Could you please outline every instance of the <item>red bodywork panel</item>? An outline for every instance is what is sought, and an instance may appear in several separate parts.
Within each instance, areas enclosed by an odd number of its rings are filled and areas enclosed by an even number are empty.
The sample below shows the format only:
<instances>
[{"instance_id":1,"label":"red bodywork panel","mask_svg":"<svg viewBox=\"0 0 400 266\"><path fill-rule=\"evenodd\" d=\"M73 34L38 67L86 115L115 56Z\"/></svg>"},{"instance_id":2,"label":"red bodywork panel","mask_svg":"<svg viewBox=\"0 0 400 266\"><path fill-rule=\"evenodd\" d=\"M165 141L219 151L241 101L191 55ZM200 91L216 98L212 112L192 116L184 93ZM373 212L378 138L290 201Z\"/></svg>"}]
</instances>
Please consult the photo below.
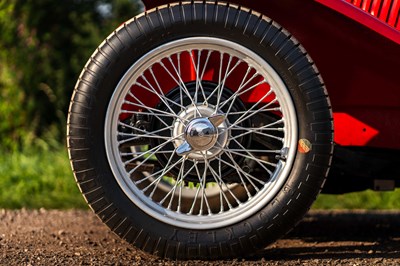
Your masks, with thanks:
<instances>
[{"instance_id":1,"label":"red bodywork panel","mask_svg":"<svg viewBox=\"0 0 400 266\"><path fill-rule=\"evenodd\" d=\"M311 56L321 73L328 91L334 113L335 135L335 143L346 146L364 146L395 149L400 149L400 47L399 16L400 0L392 0L283 0L255 1L233 0L232 3L239 4L266 15L279 23L297 38ZM173 1L163 0L144 0L147 9Z\"/></svg>"},{"instance_id":2,"label":"red bodywork panel","mask_svg":"<svg viewBox=\"0 0 400 266\"><path fill-rule=\"evenodd\" d=\"M333 9L349 17L399 44L400 44L400 23L399 19L400 13L400 0L348 0L344 1L340 0L316 0L316 1Z\"/></svg>"}]
</instances>

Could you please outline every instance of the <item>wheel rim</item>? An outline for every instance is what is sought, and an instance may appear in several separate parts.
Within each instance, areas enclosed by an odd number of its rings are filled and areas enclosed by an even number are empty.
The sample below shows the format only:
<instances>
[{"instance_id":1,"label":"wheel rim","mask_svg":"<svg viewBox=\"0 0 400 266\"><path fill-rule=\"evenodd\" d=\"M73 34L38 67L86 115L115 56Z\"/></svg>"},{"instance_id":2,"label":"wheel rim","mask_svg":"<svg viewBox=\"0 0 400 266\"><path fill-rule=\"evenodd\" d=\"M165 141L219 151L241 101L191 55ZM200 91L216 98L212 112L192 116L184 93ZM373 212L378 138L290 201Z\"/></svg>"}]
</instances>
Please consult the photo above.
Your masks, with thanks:
<instances>
[{"instance_id":1,"label":"wheel rim","mask_svg":"<svg viewBox=\"0 0 400 266\"><path fill-rule=\"evenodd\" d=\"M217 38L192 37L170 42L151 50L132 65L117 85L107 110L105 121L105 144L107 157L116 181L131 201L150 216L164 223L190 229L210 229L234 224L256 213L276 196L289 176L297 148L297 119L294 106L285 84L277 73L264 59L245 47L233 42Z\"/></svg>"}]
</instances>

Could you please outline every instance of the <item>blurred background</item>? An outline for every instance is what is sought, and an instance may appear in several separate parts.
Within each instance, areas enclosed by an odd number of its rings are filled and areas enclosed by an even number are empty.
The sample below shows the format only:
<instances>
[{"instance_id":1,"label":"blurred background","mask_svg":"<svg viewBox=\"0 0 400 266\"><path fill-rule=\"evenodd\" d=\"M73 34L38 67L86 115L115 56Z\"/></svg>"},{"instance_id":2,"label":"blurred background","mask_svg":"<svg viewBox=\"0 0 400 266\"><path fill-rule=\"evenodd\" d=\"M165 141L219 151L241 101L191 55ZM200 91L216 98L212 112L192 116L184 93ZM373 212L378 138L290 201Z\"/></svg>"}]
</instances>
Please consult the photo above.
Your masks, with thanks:
<instances>
[{"instance_id":1,"label":"blurred background","mask_svg":"<svg viewBox=\"0 0 400 266\"><path fill-rule=\"evenodd\" d=\"M135 0L66 0L61 1L47 0L1 0L0 5L0 208L88 208L75 183L69 163L66 147L66 120L69 102L76 81L87 60L99 44L118 26L143 10L142 2ZM400 192L377 192L368 191L343 195L321 195L313 207L327 209L359 208L372 209L393 209L400 200Z\"/></svg>"},{"instance_id":2,"label":"blurred background","mask_svg":"<svg viewBox=\"0 0 400 266\"><path fill-rule=\"evenodd\" d=\"M75 183L70 167L66 147L66 120L69 102L76 81L84 65L97 46L116 28L125 21L142 11L142 3L136 0L65 0L61 1L47 0L1 0L0 6L0 208L43 208L86 208L86 205Z\"/></svg>"}]
</instances>

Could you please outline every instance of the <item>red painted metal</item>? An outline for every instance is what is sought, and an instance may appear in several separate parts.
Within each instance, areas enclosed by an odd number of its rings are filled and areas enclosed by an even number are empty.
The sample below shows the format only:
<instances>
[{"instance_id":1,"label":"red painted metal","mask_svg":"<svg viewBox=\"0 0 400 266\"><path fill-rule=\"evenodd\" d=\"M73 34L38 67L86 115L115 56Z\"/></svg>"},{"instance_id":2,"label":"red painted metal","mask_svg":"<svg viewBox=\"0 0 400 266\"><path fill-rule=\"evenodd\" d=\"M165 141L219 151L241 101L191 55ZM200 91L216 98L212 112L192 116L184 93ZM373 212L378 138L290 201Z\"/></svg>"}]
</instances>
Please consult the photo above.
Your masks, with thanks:
<instances>
[{"instance_id":1,"label":"red painted metal","mask_svg":"<svg viewBox=\"0 0 400 266\"><path fill-rule=\"evenodd\" d=\"M369 10L370 6L371 8L372 0L364 0L363 2L362 0L361 7L364 11Z\"/></svg>"},{"instance_id":2,"label":"red painted metal","mask_svg":"<svg viewBox=\"0 0 400 266\"><path fill-rule=\"evenodd\" d=\"M362 24L384 36L400 44L399 17L400 16L399 9L400 0L334 0L314 0L316 1ZM390 10L390 17L387 16Z\"/></svg>"},{"instance_id":3,"label":"red painted metal","mask_svg":"<svg viewBox=\"0 0 400 266\"><path fill-rule=\"evenodd\" d=\"M335 140L337 144L348 146L363 146L385 148L400 149L400 43L399 18L400 0L391 1L385 0L354 0L348 2L344 0L277 0L261 1L230 0L236 4L246 6L263 14L275 20L296 37L309 53L320 71L326 85L334 112ZM159 5L168 3L168 0L144 0L146 7L151 8ZM376 17L372 16L369 11L380 6ZM382 20L386 15L386 22Z\"/></svg>"},{"instance_id":4,"label":"red painted metal","mask_svg":"<svg viewBox=\"0 0 400 266\"><path fill-rule=\"evenodd\" d=\"M389 17L388 22L389 25L395 27L400 30L400 21L399 17L400 11L400 1L396 1L398 2L394 2L391 10L390 13Z\"/></svg>"},{"instance_id":5,"label":"red painted metal","mask_svg":"<svg viewBox=\"0 0 400 266\"><path fill-rule=\"evenodd\" d=\"M335 138L337 142L341 143L341 145L350 146L364 146L371 142L379 134L378 130L368 125L354 117L353 117L346 113L335 113L334 116L336 134ZM350 127L352 130L348 130Z\"/></svg>"}]
</instances>

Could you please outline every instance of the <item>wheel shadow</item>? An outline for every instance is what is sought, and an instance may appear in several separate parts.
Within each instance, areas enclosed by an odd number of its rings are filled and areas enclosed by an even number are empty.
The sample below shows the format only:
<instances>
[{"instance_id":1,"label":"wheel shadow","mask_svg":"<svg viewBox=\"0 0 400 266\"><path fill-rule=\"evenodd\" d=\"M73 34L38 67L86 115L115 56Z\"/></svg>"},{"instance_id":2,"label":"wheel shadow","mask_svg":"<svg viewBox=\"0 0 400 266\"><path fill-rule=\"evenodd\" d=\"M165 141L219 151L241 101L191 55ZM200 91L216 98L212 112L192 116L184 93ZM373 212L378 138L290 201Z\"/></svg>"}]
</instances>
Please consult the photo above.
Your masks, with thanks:
<instances>
[{"instance_id":1,"label":"wheel shadow","mask_svg":"<svg viewBox=\"0 0 400 266\"><path fill-rule=\"evenodd\" d=\"M380 211L357 211L353 212L345 211L337 211L327 212L311 211L297 227L285 237L269 247L257 254L255 259L265 258L271 260L322 259L349 259L353 258L388 259L400 259L400 212Z\"/></svg>"}]
</instances>

